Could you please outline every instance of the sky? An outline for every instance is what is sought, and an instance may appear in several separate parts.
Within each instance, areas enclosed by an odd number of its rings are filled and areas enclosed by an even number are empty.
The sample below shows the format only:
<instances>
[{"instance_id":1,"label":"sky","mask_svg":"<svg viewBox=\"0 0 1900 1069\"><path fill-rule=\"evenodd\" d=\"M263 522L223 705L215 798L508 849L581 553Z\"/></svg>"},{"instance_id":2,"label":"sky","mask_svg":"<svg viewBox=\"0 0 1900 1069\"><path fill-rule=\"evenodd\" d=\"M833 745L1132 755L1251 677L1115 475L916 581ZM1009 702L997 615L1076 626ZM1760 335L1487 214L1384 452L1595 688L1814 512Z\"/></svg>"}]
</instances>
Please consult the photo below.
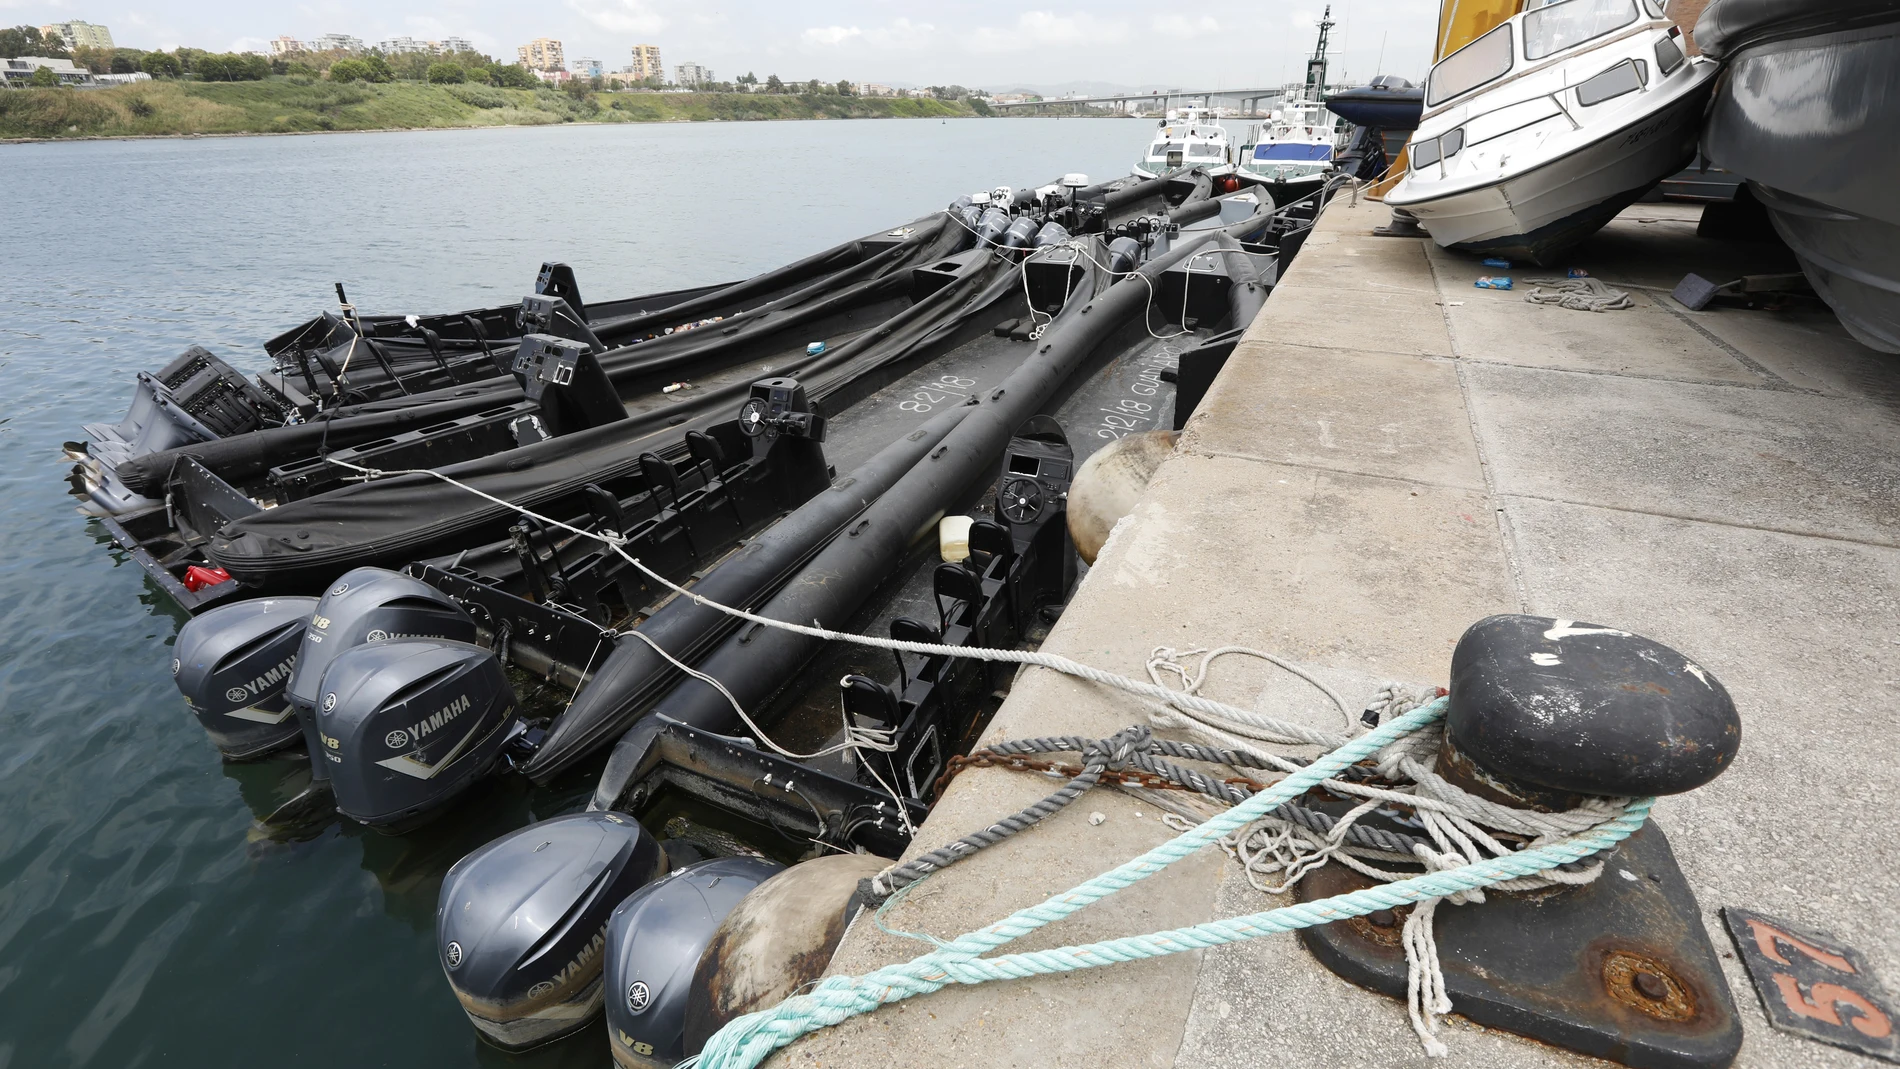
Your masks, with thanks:
<instances>
[{"instance_id":1,"label":"sky","mask_svg":"<svg viewBox=\"0 0 1900 1069\"><path fill-rule=\"evenodd\" d=\"M625 66L633 43L659 44L668 69L683 61L700 62L724 80L742 74L913 85L953 83L999 91L1019 86L1054 86L1081 81L1130 87L1219 88L1269 86L1300 79L1324 0L1211 0L1193 5L1107 0L1090 4L950 2L929 5L870 0L789 3L771 0L324 0L261 4L251 0L0 0L0 23L37 25L74 18L107 25L119 46L168 49L183 45L214 50L260 50L281 33L308 40L329 32L352 34L372 44L390 37L467 36L483 52L512 61L516 46L542 35L563 41L567 57L600 58L611 70ZM1331 80L1363 81L1384 72L1419 80L1427 69L1436 0L1335 0Z\"/></svg>"}]
</instances>

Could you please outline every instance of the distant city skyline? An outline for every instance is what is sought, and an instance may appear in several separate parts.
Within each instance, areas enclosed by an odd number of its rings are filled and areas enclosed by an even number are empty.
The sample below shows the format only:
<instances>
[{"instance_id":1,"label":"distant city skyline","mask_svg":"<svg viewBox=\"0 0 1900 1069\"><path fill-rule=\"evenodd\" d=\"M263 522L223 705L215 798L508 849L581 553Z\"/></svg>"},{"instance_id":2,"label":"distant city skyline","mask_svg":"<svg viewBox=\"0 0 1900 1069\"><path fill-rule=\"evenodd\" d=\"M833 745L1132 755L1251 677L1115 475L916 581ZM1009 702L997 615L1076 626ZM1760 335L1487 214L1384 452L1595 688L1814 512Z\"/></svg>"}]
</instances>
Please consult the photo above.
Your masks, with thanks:
<instances>
[{"instance_id":1,"label":"distant city skyline","mask_svg":"<svg viewBox=\"0 0 1900 1069\"><path fill-rule=\"evenodd\" d=\"M798 6L745 0L567 0L558 5L526 6L487 0L338 0L274 9L228 0L190 0L161 7L134 0L0 0L0 21L34 25L81 20L110 27L118 45L150 49L190 47L269 53L275 37L314 41L332 33L366 41L466 39L477 50L507 62L537 37L561 41L567 54L598 58L609 71L630 65L633 45L648 44L731 76L750 71L762 79L773 72L788 81L821 78L912 85L959 83L998 90L1084 81L1125 86L1204 88L1268 85L1299 80L1325 0L1300 0L1284 5L1209 0L1187 13L1122 0L1034 9L988 1L953 3L927 17L899 16L882 0L849 0ZM1438 0L1341 0L1333 5L1332 74L1361 82L1379 72L1419 79L1427 68Z\"/></svg>"}]
</instances>

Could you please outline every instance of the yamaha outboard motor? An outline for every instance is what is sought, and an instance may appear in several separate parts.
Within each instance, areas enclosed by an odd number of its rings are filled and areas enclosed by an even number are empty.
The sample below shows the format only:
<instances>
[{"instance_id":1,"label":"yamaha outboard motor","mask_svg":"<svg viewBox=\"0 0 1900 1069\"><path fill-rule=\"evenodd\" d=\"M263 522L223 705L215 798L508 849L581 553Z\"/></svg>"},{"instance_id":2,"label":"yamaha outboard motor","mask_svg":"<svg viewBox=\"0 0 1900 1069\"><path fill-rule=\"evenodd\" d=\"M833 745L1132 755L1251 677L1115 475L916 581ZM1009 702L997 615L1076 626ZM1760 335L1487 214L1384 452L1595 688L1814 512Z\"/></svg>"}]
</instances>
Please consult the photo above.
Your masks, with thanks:
<instances>
[{"instance_id":1,"label":"yamaha outboard motor","mask_svg":"<svg viewBox=\"0 0 1900 1069\"><path fill-rule=\"evenodd\" d=\"M1006 230L1001 243L1005 248L1014 249L1030 248L1038 232L1038 223L1034 216L1025 215L1017 218Z\"/></svg>"},{"instance_id":2,"label":"yamaha outboard motor","mask_svg":"<svg viewBox=\"0 0 1900 1069\"><path fill-rule=\"evenodd\" d=\"M1117 275L1131 273L1140 266L1141 246L1139 241L1134 238L1125 236L1116 238L1108 244L1108 263L1110 272Z\"/></svg>"},{"instance_id":3,"label":"yamaha outboard motor","mask_svg":"<svg viewBox=\"0 0 1900 1069\"><path fill-rule=\"evenodd\" d=\"M1051 221L1044 224L1036 234L1033 243L1033 247L1042 248L1054 245L1061 245L1071 240L1072 236L1070 232L1057 222Z\"/></svg>"},{"instance_id":4,"label":"yamaha outboard motor","mask_svg":"<svg viewBox=\"0 0 1900 1069\"><path fill-rule=\"evenodd\" d=\"M628 1069L663 1069L696 1052L684 1050L685 1016L697 964L725 918L752 890L784 868L776 862L757 857L737 856L696 863L634 893L614 910L607 929L606 985L609 1044L617 1064Z\"/></svg>"},{"instance_id":5,"label":"yamaha outboard motor","mask_svg":"<svg viewBox=\"0 0 1900 1069\"><path fill-rule=\"evenodd\" d=\"M185 623L174 644L173 678L187 703L223 756L236 760L255 758L292 745L303 733L284 692L308 622L318 600L310 597L259 598L220 606Z\"/></svg>"},{"instance_id":6,"label":"yamaha outboard motor","mask_svg":"<svg viewBox=\"0 0 1900 1069\"><path fill-rule=\"evenodd\" d=\"M957 198L946 210L952 220L952 225L957 232L957 242L952 252L960 252L969 248L974 244L981 219L982 211L967 194Z\"/></svg>"},{"instance_id":7,"label":"yamaha outboard motor","mask_svg":"<svg viewBox=\"0 0 1900 1069\"><path fill-rule=\"evenodd\" d=\"M333 745L318 734L314 712L323 675L336 658L351 647L396 638L427 637L473 642L477 634L474 620L449 596L422 582L384 568L364 567L347 572L324 594L311 615L287 689L288 702L296 708L312 758L312 779L329 780L332 766L343 760Z\"/></svg>"},{"instance_id":8,"label":"yamaha outboard motor","mask_svg":"<svg viewBox=\"0 0 1900 1069\"><path fill-rule=\"evenodd\" d=\"M490 769L519 725L515 696L497 656L486 649L465 643L438 639L396 639L349 648L334 660L323 675L315 718L329 755L336 759L330 770L337 808L343 815L372 827L409 826L419 817L443 805Z\"/></svg>"},{"instance_id":9,"label":"yamaha outboard motor","mask_svg":"<svg viewBox=\"0 0 1900 1069\"><path fill-rule=\"evenodd\" d=\"M609 914L629 895L666 873L665 855L654 838L631 817L611 812L584 812L557 817L513 832L468 855L449 870L440 893L437 917L437 948L448 982L482 1037L505 1049L523 1051L583 1029L600 1009L602 1000L602 958Z\"/></svg>"},{"instance_id":10,"label":"yamaha outboard motor","mask_svg":"<svg viewBox=\"0 0 1900 1069\"><path fill-rule=\"evenodd\" d=\"M984 211L977 228L977 243L979 247L992 247L998 245L1011 224L1011 216L1000 208L992 207Z\"/></svg>"}]
</instances>

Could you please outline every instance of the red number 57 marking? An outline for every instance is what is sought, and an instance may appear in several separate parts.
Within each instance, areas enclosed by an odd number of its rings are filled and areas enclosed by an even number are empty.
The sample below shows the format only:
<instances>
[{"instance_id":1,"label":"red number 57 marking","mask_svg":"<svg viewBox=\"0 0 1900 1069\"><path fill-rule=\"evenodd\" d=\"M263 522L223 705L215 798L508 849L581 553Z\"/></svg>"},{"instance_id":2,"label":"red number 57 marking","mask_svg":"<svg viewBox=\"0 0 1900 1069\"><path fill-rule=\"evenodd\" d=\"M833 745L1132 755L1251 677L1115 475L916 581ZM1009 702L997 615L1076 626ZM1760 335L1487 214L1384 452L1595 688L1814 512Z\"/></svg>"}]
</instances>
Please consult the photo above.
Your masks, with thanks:
<instances>
[{"instance_id":1,"label":"red number 57 marking","mask_svg":"<svg viewBox=\"0 0 1900 1069\"><path fill-rule=\"evenodd\" d=\"M1814 934L1797 934L1791 925L1730 907L1722 911L1769 1017L1778 1028L1883 1057L1895 1058L1897 1043L1890 1004L1851 949Z\"/></svg>"}]
</instances>

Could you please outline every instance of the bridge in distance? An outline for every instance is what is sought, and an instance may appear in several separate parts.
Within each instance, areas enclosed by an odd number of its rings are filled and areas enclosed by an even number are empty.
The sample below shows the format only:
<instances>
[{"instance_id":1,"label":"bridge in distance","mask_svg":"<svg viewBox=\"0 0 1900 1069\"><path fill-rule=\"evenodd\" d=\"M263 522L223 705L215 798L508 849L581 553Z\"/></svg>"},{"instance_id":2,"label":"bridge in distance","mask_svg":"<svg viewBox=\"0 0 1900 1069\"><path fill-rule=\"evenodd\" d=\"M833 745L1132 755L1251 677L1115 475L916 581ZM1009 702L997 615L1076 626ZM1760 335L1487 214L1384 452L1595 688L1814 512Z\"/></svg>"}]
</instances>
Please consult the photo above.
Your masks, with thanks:
<instances>
[{"instance_id":1,"label":"bridge in distance","mask_svg":"<svg viewBox=\"0 0 1900 1069\"><path fill-rule=\"evenodd\" d=\"M1212 89L1195 90L1161 89L1144 92L1127 92L1093 96L991 104L992 108L1005 110L1058 109L1067 107L1112 105L1125 112L1130 102L1152 106L1157 110L1165 111L1179 101L1202 100L1210 107L1218 106L1217 101L1230 101L1245 112L1257 112L1262 100L1279 101L1303 87L1282 85L1266 88Z\"/></svg>"}]
</instances>

